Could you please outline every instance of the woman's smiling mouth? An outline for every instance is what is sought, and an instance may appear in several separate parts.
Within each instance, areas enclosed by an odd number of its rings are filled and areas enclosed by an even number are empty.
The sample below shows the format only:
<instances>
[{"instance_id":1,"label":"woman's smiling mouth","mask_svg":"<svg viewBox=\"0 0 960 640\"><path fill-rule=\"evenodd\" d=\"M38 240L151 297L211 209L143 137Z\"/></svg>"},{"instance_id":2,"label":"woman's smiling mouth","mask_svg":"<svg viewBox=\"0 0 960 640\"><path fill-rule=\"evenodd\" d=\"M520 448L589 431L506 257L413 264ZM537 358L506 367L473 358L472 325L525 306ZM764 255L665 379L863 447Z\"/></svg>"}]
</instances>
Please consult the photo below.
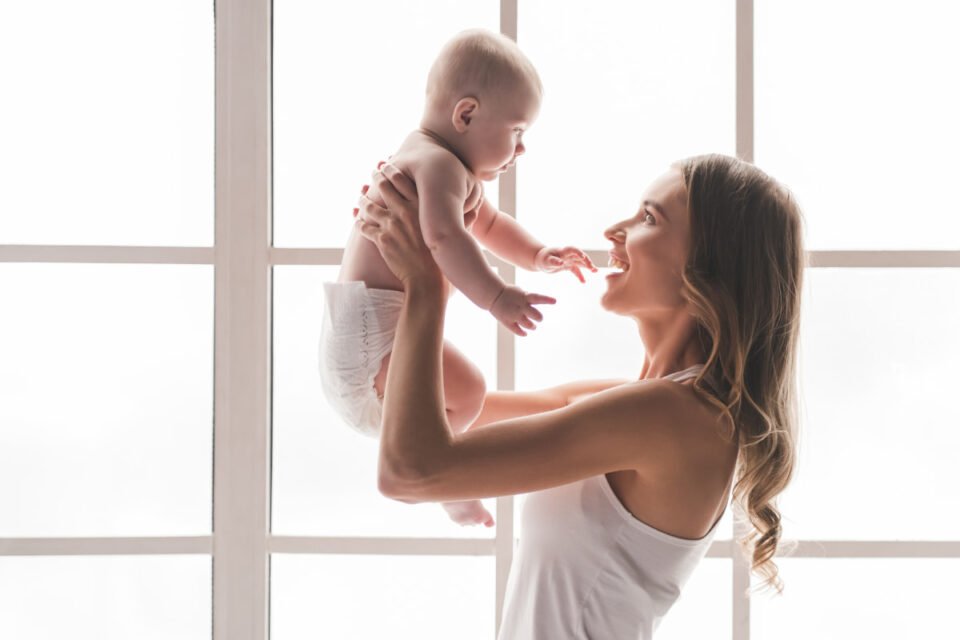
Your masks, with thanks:
<instances>
[{"instance_id":1,"label":"woman's smiling mouth","mask_svg":"<svg viewBox=\"0 0 960 640\"><path fill-rule=\"evenodd\" d=\"M630 266L628 262L620 258L612 253L609 253L608 266L616 268L622 271L628 271Z\"/></svg>"}]
</instances>

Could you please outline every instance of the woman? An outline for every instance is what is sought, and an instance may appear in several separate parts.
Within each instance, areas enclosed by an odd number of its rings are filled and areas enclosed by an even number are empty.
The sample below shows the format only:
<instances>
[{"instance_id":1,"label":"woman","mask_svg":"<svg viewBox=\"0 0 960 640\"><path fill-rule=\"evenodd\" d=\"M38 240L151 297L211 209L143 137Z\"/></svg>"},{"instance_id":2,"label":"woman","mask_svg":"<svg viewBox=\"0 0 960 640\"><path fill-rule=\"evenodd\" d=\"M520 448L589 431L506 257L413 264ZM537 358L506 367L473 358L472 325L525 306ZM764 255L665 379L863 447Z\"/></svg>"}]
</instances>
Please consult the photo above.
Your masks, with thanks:
<instances>
[{"instance_id":1,"label":"woman","mask_svg":"<svg viewBox=\"0 0 960 640\"><path fill-rule=\"evenodd\" d=\"M764 586L783 589L773 560L782 532L775 497L788 485L794 469L797 420L795 370L803 257L800 210L788 191L751 164L715 154L682 160L650 185L636 214L606 229L613 272L600 302L606 310L635 319L646 350L639 380L574 383L538 392L490 392L478 421L465 433L453 436L445 421L441 375L443 279L419 235L415 187L389 164L373 176L389 210L361 197L360 231L376 243L406 291L386 386L379 465L379 486L384 495L407 502L461 500L532 492L524 504L524 535L511 572L500 638L649 638L708 547L732 492L753 528L741 542Z\"/></svg>"}]
</instances>

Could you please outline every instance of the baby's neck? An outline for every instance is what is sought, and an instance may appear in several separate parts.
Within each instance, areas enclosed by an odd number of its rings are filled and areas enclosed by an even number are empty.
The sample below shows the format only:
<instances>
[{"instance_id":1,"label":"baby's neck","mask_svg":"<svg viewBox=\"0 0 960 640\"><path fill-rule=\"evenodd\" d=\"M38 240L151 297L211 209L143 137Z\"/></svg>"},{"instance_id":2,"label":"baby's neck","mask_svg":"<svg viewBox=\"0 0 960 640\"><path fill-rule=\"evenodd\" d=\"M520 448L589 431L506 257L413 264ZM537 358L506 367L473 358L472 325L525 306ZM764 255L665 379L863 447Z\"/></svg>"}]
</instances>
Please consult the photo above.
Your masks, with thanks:
<instances>
[{"instance_id":1,"label":"baby's neck","mask_svg":"<svg viewBox=\"0 0 960 640\"><path fill-rule=\"evenodd\" d=\"M435 118L431 118L429 114L425 114L421 121L419 131L426 136L458 157L464 165L470 168L465 159L464 149L458 144L458 134L451 124L446 123L441 119Z\"/></svg>"}]
</instances>

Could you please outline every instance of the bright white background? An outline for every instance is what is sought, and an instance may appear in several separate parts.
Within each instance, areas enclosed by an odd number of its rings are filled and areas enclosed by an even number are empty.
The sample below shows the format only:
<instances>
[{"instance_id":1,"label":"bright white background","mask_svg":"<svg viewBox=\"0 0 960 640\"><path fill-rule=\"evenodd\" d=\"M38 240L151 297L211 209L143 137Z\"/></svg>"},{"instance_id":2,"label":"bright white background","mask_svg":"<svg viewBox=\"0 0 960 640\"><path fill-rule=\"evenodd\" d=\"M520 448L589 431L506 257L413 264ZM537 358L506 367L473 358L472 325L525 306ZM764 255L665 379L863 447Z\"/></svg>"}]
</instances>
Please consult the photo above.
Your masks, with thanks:
<instances>
[{"instance_id":1,"label":"bright white background","mask_svg":"<svg viewBox=\"0 0 960 640\"><path fill-rule=\"evenodd\" d=\"M0 538L210 535L213 371L213 269L208 265L48 264L0 263ZM93 3L4 3L0 31L0 80L10 97L0 103L0 245L211 246L213 239L213 16L210 4L185 1L146 6L100 0ZM950 194L959 167L958 6L953 3L755 1L755 160L793 189L805 210L808 250L960 250L960 210ZM951 403L960 348L960 269L808 269L802 325L801 380L804 408L799 472L782 500L788 537L814 541L960 540L959 416ZM735 152L735 16L733 0L582 4L518 0L518 40L540 70L546 91L540 119L527 136L529 150L517 169L517 219L545 241L603 250L602 229L633 211L642 190L671 161L696 152ZM462 27L499 28L497 2L314 3L277 0L274 5L274 245L281 247L341 247L356 195L371 170L418 122L427 69L441 43ZM295 536L488 538L495 532L455 528L438 506L394 504L375 493L375 445L345 428L320 395L315 363L323 281L336 277L336 265L290 265L273 269L273 534ZM362 637L440 637L455 624L469 629L456 637L491 638L493 631L494 557L274 554L272 564L272 630L276 639L344 633L366 612ZM210 638L209 556L0 556L0 638ZM958 637L956 560L913 558L782 558L786 595L751 599L751 638ZM580 378L638 375L643 350L632 323L599 310L603 270L582 286L570 275L516 274L519 285L559 298L536 333L516 341L516 388L533 389ZM706 559L661 627L660 638L731 638L731 560ZM494 320L455 296L446 335L479 365L492 388L497 364ZM729 518L717 539L730 538Z\"/></svg>"}]
</instances>

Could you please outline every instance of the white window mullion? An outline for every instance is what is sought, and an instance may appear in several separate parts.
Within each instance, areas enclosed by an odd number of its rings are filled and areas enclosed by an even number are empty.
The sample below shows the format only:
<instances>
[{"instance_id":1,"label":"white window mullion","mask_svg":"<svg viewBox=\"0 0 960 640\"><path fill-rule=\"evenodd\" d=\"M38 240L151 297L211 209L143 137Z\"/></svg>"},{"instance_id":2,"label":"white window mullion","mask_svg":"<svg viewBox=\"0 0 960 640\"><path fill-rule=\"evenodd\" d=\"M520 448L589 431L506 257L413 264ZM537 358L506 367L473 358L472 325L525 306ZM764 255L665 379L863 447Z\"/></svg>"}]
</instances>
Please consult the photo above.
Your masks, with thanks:
<instances>
[{"instance_id":1,"label":"white window mullion","mask_svg":"<svg viewBox=\"0 0 960 640\"><path fill-rule=\"evenodd\" d=\"M753 0L736 0L736 90L736 114L735 133L737 157L753 163L754 155L754 7ZM746 525L745 514L733 504L735 525L734 542L731 546L732 562L732 640L750 640L750 601L748 593L750 585L750 562L743 556L736 541L742 536Z\"/></svg>"},{"instance_id":2,"label":"white window mullion","mask_svg":"<svg viewBox=\"0 0 960 640\"><path fill-rule=\"evenodd\" d=\"M215 355L213 601L213 640L265 640L268 636L268 573L267 539L269 524L270 445L269 358L270 306L270 140L269 136L271 71L271 0L216 0L216 110Z\"/></svg>"},{"instance_id":3,"label":"white window mullion","mask_svg":"<svg viewBox=\"0 0 960 640\"><path fill-rule=\"evenodd\" d=\"M496 632L499 633L500 623L505 598L506 586L513 557L514 541L514 498L510 496L497 498L496 511L496 534L495 543L496 565L496 598L495 603ZM501 390L515 391L515 343L514 334L498 324L497 331L497 374L496 389ZM516 166L499 178L499 209L516 217ZM500 30L502 34L518 41L518 0L500 0ZM499 263L499 274L507 284L516 284L516 268L513 264Z\"/></svg>"},{"instance_id":4,"label":"white window mullion","mask_svg":"<svg viewBox=\"0 0 960 640\"><path fill-rule=\"evenodd\" d=\"M0 262L88 263L159 264L214 264L214 250L209 247L167 247L145 246L102 246L88 245L82 246L62 245L0 245Z\"/></svg>"}]
</instances>

